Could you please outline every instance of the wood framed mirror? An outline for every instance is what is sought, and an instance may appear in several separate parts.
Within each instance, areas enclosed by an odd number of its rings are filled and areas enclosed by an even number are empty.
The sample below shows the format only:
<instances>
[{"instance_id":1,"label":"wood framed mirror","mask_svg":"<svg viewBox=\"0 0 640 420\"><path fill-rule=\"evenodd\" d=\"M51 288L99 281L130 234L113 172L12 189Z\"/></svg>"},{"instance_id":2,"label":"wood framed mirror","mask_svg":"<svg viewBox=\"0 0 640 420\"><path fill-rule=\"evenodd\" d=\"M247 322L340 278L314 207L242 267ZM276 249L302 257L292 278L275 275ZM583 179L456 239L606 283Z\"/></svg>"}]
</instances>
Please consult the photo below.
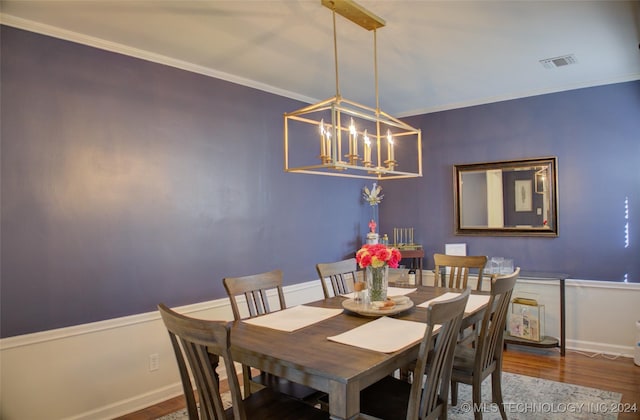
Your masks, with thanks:
<instances>
[{"instance_id":1,"label":"wood framed mirror","mask_svg":"<svg viewBox=\"0 0 640 420\"><path fill-rule=\"evenodd\" d=\"M456 235L515 236L535 236L558 237L557 160L556 156L518 160L454 165L454 219Z\"/></svg>"}]
</instances>

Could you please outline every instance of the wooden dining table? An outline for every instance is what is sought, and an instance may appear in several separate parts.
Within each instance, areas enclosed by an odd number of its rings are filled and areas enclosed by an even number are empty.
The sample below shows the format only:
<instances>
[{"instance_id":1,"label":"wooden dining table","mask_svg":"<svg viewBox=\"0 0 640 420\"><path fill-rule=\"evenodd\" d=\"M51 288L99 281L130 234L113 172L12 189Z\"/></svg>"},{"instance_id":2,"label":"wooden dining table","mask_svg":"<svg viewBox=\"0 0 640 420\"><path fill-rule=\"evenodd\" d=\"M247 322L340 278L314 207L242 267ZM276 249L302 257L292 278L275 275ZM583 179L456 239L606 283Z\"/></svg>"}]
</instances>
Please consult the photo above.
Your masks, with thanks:
<instances>
[{"instance_id":1,"label":"wooden dining table","mask_svg":"<svg viewBox=\"0 0 640 420\"><path fill-rule=\"evenodd\" d=\"M327 337L338 335L372 321L375 317L361 315L345 310L340 314L294 331L287 332L250 324L243 321L233 321L231 331L231 351L235 361L313 388L328 394L330 416L334 419L356 419L360 411L360 391L400 368L404 367L418 357L419 341L391 353L385 353L330 341ZM415 292L406 295L416 304L412 308L392 316L397 319L426 322L426 308L416 306L454 289L418 285ZM338 296L311 302L304 305L328 308L341 308L346 297ZM482 307L464 315L463 328L471 325L481 318L484 311Z\"/></svg>"}]
</instances>

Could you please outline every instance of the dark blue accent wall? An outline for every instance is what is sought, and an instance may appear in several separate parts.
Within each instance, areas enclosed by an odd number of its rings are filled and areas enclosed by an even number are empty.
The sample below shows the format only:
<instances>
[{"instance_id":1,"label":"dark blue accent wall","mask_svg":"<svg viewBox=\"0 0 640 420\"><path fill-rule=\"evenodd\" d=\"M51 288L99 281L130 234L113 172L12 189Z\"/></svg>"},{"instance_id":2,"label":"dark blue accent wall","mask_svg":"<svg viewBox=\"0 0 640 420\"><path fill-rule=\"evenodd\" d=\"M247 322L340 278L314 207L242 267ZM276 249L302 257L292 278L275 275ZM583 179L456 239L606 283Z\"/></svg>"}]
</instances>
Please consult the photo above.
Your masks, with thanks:
<instances>
[{"instance_id":1,"label":"dark blue accent wall","mask_svg":"<svg viewBox=\"0 0 640 420\"><path fill-rule=\"evenodd\" d=\"M299 102L201 75L4 26L1 33L2 136L1 171L1 332L4 337L152 311L160 301L175 306L226 297L221 283L222 277L244 275L281 268L287 285L316 279L315 264L352 256L366 230L370 210L360 197L364 181L283 173L283 113L303 106Z\"/></svg>"},{"instance_id":2,"label":"dark blue accent wall","mask_svg":"<svg viewBox=\"0 0 640 420\"><path fill-rule=\"evenodd\" d=\"M640 80L532 97L417 116L405 120L422 129L424 148L424 177L400 183L384 182L385 200L380 206L381 232L389 231L395 226L415 226L417 238L424 244L427 256L444 251L445 243L466 243L470 254L509 257L524 270L568 273L573 278L592 280L621 281L640 282ZM454 236L453 207L453 165L544 156L558 156L559 196L559 238L488 237ZM625 247L625 226L628 222L629 247ZM625 216L625 199L629 199L628 220ZM433 259L428 257L427 266L433 267Z\"/></svg>"}]
</instances>

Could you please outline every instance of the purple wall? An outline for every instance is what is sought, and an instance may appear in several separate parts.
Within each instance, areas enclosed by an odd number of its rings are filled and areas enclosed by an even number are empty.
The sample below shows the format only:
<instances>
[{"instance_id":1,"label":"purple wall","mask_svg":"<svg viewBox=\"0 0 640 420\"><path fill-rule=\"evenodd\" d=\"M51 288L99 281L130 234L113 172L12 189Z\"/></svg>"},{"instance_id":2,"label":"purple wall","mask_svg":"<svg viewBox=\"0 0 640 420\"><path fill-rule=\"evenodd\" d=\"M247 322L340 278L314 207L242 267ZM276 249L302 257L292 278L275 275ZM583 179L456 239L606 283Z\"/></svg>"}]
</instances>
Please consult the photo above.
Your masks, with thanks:
<instances>
[{"instance_id":1,"label":"purple wall","mask_svg":"<svg viewBox=\"0 0 640 420\"><path fill-rule=\"evenodd\" d=\"M380 208L382 231L391 230L393 226L415 226L417 238L426 246L426 255L444 251L445 242L467 243L468 253L512 258L525 271L567 272L572 278L614 281L640 282L640 81L635 81L483 105L407 118L408 122L422 129L424 146L424 177L402 183L384 182L385 199ZM453 222L453 165L544 156L558 156L559 196L559 238L486 237L455 236ZM625 248L625 197L629 203L629 246ZM427 259L426 266L433 267L432 257Z\"/></svg>"},{"instance_id":2,"label":"purple wall","mask_svg":"<svg viewBox=\"0 0 640 420\"><path fill-rule=\"evenodd\" d=\"M1 175L1 331L3 337L90 322L154 310L158 302L180 305L225 297L221 278L282 268L287 284L316 279L315 263L334 261L354 254L365 231L370 209L360 200L364 181L283 173L282 114L300 107L300 102L181 70L3 26L1 34L2 134Z\"/></svg>"},{"instance_id":3,"label":"purple wall","mask_svg":"<svg viewBox=\"0 0 640 420\"><path fill-rule=\"evenodd\" d=\"M360 197L365 181L284 173L282 169L282 114L302 106L299 102L181 70L2 26L1 31L1 230L0 329L3 337L101 320L154 310L157 302L180 305L224 297L221 278L282 268L286 285L316 279L315 264L348 257L359 246L371 213ZM381 233L391 233L394 226L416 226L416 237L425 244L427 255L443 250L446 242L467 242L470 253L512 257L524 270L567 271L572 277L620 281L626 272L630 281L639 281L640 202L640 81L529 98L414 117L406 120L423 129L425 176L420 179L386 182L380 211ZM452 164L547 156L559 157L560 238L486 238L453 236ZM630 201L630 248L623 248L624 197Z\"/></svg>"}]
</instances>

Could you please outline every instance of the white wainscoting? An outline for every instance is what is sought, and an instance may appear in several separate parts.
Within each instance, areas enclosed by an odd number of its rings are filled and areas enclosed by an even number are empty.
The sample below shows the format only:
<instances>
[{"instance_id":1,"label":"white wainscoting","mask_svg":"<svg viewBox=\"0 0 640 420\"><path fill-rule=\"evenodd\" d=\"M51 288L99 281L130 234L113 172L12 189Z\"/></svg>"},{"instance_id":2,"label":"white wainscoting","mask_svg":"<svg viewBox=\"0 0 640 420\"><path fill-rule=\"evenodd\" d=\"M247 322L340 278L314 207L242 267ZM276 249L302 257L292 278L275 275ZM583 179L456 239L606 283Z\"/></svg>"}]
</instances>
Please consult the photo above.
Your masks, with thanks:
<instances>
[{"instance_id":1,"label":"white wainscoting","mask_svg":"<svg viewBox=\"0 0 640 420\"><path fill-rule=\"evenodd\" d=\"M182 390L173 354L167 334L157 311L110 320L20 336L0 340L0 418L7 420L38 419L110 419L145 407L181 394ZM640 319L640 285L589 281L567 280L567 348L631 356L634 348L635 321ZM519 280L518 289L538 294L546 306L547 335L558 334L558 290L557 283ZM232 314L227 298L175 308L181 312L199 318L231 320ZM288 306L292 306L322 298L322 290L318 280L285 287ZM149 358L151 354L159 354L160 366L156 371L149 372ZM425 272L425 284L433 284L431 273Z\"/></svg>"},{"instance_id":2,"label":"white wainscoting","mask_svg":"<svg viewBox=\"0 0 640 420\"><path fill-rule=\"evenodd\" d=\"M567 349L633 357L636 330L635 322L640 319L640 284L568 279L565 284L566 340ZM560 308L559 281L554 281L527 279L518 279L513 296L533 297L545 306L545 335L560 338ZM433 272L424 272L423 285L433 285L434 281ZM489 290L488 280L486 276L483 280L483 290ZM475 279L469 278L470 287L475 288Z\"/></svg>"}]
</instances>

